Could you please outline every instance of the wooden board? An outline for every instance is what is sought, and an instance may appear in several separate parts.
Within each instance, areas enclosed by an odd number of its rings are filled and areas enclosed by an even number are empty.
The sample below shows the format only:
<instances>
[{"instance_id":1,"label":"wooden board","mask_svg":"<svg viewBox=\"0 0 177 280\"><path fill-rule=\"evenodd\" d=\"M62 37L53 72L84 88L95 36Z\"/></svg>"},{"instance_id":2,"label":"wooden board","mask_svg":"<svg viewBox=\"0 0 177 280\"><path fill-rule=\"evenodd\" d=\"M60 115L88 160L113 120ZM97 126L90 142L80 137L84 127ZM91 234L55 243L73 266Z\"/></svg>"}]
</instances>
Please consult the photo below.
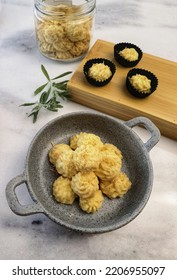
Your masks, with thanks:
<instances>
[{"instance_id":1,"label":"wooden board","mask_svg":"<svg viewBox=\"0 0 177 280\"><path fill-rule=\"evenodd\" d=\"M130 95L126 88L125 83L126 76L130 68L125 68L117 64L114 58L113 50L114 44L106 41L98 40L96 42L87 55L82 61L68 83L68 88L71 95L71 99L76 102L123 120L127 120L139 116L145 116L152 120L160 130L161 134L173 139L177 140L177 63L144 53L142 59L136 67L143 68L152 72L158 77L159 83L157 90L150 96L144 99L139 99ZM103 57L112 60L116 66L116 73L111 81L108 85L99 88L92 86L87 82L83 73L83 66L87 60L96 57Z\"/></svg>"}]
</instances>

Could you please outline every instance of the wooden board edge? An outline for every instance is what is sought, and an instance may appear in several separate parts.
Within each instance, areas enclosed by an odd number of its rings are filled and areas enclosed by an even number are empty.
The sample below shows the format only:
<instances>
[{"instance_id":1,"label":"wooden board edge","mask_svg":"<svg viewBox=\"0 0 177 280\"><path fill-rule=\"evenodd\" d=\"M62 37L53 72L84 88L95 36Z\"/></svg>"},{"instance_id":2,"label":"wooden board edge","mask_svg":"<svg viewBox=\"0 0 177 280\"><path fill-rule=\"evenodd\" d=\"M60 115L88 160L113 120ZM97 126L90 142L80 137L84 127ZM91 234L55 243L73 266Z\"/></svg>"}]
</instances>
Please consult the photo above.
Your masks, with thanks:
<instances>
[{"instance_id":1,"label":"wooden board edge","mask_svg":"<svg viewBox=\"0 0 177 280\"><path fill-rule=\"evenodd\" d=\"M85 106L101 112L107 114L125 121L129 120L133 118L141 116L149 118L157 127L160 131L161 135L166 136L164 137L169 137L170 139L177 140L177 132L175 135L175 131L177 131L177 126L167 121L163 120L163 121L160 119L154 116L147 114L149 113L136 112L127 106L123 105L116 104L116 106L111 106L111 108L107 106L101 106L101 103L94 103L88 99L86 103L85 99L83 95L83 98L77 97L77 93L76 96L72 91L71 93L71 101L72 101Z\"/></svg>"}]
</instances>

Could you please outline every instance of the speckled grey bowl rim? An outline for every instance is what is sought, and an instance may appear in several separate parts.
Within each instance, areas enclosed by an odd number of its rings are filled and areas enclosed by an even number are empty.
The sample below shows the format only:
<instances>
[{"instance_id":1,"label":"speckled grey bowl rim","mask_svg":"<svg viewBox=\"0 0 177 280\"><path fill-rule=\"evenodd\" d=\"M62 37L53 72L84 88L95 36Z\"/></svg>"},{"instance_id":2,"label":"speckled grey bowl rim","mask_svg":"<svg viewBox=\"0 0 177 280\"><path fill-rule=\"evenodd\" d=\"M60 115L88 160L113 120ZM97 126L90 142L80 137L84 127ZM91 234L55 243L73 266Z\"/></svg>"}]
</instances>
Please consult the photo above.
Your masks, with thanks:
<instances>
[{"instance_id":1,"label":"speckled grey bowl rim","mask_svg":"<svg viewBox=\"0 0 177 280\"><path fill-rule=\"evenodd\" d=\"M160 133L157 127L148 119L144 117L137 117L128 121L121 121L113 117L111 117L101 113L83 112L75 112L73 113L65 114L51 121L41 128L32 141L28 151L25 167L25 171L11 180L7 185L6 190L6 196L8 204L12 211L18 215L24 216L38 213L42 213L58 224L67 228L81 232L88 233L101 233L111 231L122 227L130 222L138 216L145 206L150 196L152 190L153 176L153 170L151 161L149 157L149 151L156 145L160 138ZM83 223L75 224L70 223L71 220L66 221L56 217L48 206L45 201L41 202L34 190L34 182L31 184L32 179L29 173L29 168L32 168L28 161L32 162L30 158L36 155L31 155L34 149L33 145L36 141L41 142L40 136L47 128L47 130L59 123L59 124L67 120L74 120L75 118L80 120L90 118L96 118L99 120L112 123L116 126L120 127L129 133L132 143L138 144L139 153L144 157L144 164L146 164L146 171L148 175L147 182L145 184L143 200L138 202L133 213L129 212L121 219L109 225L104 225L103 213L101 222L99 214L88 214L84 213L85 217L88 215L96 215L94 216L88 216L90 220L95 217L96 221L94 225L89 227L87 225L87 218L84 218ZM16 187L23 183L26 183L29 192L34 202L32 205L21 205L15 192ZM132 128L138 125L143 125L147 129L151 136L145 144L138 135L134 132ZM74 217L74 211L71 210L71 216ZM64 212L69 208L64 209L66 205L63 204Z\"/></svg>"}]
</instances>

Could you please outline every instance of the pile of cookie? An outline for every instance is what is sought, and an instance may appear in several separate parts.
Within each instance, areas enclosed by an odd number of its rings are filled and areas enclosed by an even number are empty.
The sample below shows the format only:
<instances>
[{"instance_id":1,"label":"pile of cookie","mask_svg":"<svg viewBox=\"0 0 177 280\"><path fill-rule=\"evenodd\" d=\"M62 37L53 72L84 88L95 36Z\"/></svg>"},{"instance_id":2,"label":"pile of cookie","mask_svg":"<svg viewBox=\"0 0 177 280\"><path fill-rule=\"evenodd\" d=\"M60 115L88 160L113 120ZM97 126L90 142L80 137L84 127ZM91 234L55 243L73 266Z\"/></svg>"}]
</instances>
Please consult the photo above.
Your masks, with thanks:
<instances>
[{"instance_id":1,"label":"pile of cookie","mask_svg":"<svg viewBox=\"0 0 177 280\"><path fill-rule=\"evenodd\" d=\"M94 213L102 207L104 199L104 195L111 199L123 196L129 190L132 185L127 175L122 170L122 161L123 157L121 152L115 145L108 143L103 143L98 135L91 133L81 132L72 136L69 144L59 143L52 147L49 152L49 160L54 166L59 176L53 183L52 190L53 197L60 203L69 204L73 204L76 198L78 199L80 208L87 213Z\"/></svg>"},{"instance_id":2,"label":"pile of cookie","mask_svg":"<svg viewBox=\"0 0 177 280\"><path fill-rule=\"evenodd\" d=\"M77 58L83 55L88 51L90 43L92 28L92 18L89 16L82 17L76 20L71 19L73 18L70 16L77 12L80 12L75 10L80 8L78 7L60 4L61 5L55 6L55 13L61 15L50 20L47 16L42 19L36 19L36 34L39 48L42 54L50 58L61 60L65 60L70 59Z\"/></svg>"}]
</instances>

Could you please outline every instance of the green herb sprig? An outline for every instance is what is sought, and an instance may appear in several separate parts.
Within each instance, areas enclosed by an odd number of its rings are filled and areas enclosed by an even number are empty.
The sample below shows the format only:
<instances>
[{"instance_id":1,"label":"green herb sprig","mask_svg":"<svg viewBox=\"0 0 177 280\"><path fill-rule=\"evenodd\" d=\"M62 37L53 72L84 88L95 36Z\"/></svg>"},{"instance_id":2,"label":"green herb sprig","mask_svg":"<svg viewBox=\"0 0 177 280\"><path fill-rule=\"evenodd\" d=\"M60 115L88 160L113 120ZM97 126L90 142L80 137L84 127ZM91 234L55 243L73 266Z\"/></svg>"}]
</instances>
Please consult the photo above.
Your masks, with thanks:
<instances>
[{"instance_id":1,"label":"green herb sprig","mask_svg":"<svg viewBox=\"0 0 177 280\"><path fill-rule=\"evenodd\" d=\"M63 107L60 101L61 99L65 100L69 98L69 96L67 88L67 82L70 80L65 80L60 82L56 82L56 80L61 78L72 73L71 71L66 72L62 74L51 79L46 69L43 65L41 65L41 69L47 80L47 82L39 87L34 91L34 95L36 96L36 95L40 94L40 98L37 102L20 104L22 105L19 106L33 106L31 113L28 114L28 117L32 116L33 118L33 122L34 124L37 120L37 119L39 112L42 108L46 109L50 111L57 112L59 108L63 108Z\"/></svg>"}]
</instances>

